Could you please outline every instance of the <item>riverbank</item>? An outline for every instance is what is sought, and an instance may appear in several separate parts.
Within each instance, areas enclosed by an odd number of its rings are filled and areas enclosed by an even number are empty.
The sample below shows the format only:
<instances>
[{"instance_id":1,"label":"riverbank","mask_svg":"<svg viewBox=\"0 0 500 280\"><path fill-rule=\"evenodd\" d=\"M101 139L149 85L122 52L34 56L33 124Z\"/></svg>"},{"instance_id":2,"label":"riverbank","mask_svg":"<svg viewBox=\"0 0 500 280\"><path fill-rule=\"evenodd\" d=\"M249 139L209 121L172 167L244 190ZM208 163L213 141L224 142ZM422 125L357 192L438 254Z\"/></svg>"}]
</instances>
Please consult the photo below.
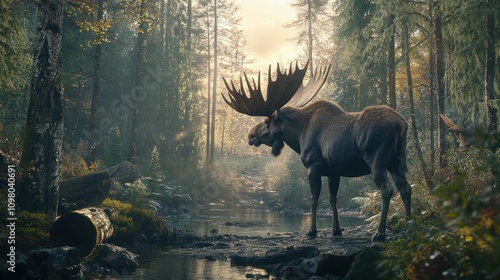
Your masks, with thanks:
<instances>
[{"instance_id":1,"label":"riverbank","mask_svg":"<svg viewBox=\"0 0 500 280\"><path fill-rule=\"evenodd\" d=\"M203 236L199 240L182 243L175 247L168 251L188 255L194 258L228 261L233 255L250 256L255 256L264 255L270 251L283 249L292 247L309 246L317 247L323 253L332 253L342 255L349 255L359 251L364 248L372 245L371 238L373 234L368 225L362 225L358 226L344 228L342 236L332 236L332 229L320 229L317 237L311 237L307 236L307 231L281 232L275 232L260 236L238 235L231 234L225 235Z\"/></svg>"},{"instance_id":2,"label":"riverbank","mask_svg":"<svg viewBox=\"0 0 500 280\"><path fill-rule=\"evenodd\" d=\"M334 260L339 264L331 263L327 265L331 275L339 274L344 278L353 264L355 257L368 248L375 246L370 240L373 233L367 225L344 228L343 236L332 236L331 229L321 227L317 237L307 237L307 231L275 232L259 235L217 234L210 236L203 236L185 241L181 241L177 244L154 254L145 259L137 271L123 279L136 279L137 275L145 279L154 279L159 275L169 275L175 279L286 279L290 278L277 278L279 273L283 274L290 265L299 262L305 262L309 266L319 267L321 262ZM300 274L303 278L293 278L297 279L307 279L316 273L320 273L323 280L326 272L313 272L310 268L306 268L306 272ZM336 268L345 272L335 272ZM302 270L295 267L297 271Z\"/></svg>"}]
</instances>

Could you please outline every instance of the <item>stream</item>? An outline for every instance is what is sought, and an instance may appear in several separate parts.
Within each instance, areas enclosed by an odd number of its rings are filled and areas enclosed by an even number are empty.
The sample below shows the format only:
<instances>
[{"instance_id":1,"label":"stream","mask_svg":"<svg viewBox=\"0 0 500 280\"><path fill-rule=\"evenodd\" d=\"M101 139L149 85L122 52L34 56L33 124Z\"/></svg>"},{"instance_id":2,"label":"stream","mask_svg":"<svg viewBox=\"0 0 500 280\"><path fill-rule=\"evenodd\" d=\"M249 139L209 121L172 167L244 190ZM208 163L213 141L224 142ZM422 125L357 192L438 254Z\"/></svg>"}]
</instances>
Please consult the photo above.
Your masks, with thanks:
<instances>
[{"instance_id":1,"label":"stream","mask_svg":"<svg viewBox=\"0 0 500 280\"><path fill-rule=\"evenodd\" d=\"M197 235L232 235L252 237L259 236L267 236L272 233L289 232L302 232L306 233L310 225L310 215L303 214L298 212L280 212L268 210L264 207L234 206L229 206L221 204L211 204L206 207L201 207L191 214L169 217L168 226L186 229ZM243 267L231 266L229 260L211 260L196 258L173 248L150 256L141 256L140 265L136 271L130 274L120 275L109 275L97 278L93 277L88 279L146 279L150 280L171 279L247 279L246 274L266 274L264 270L251 267ZM318 215L318 229L332 229L331 213L320 211ZM340 216L340 223L342 227L352 227L364 224L363 219L356 216ZM199 250L208 250L201 247Z\"/></svg>"}]
</instances>

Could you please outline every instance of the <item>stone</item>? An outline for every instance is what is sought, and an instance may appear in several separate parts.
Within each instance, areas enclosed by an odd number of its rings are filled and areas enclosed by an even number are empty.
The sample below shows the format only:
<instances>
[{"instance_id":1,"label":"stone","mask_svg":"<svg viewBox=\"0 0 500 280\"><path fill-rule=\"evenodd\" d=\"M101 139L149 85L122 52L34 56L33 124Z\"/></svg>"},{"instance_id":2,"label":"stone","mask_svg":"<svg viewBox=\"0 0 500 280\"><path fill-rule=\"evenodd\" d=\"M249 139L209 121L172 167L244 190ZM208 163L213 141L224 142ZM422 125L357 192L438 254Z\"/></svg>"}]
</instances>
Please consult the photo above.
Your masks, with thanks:
<instances>
[{"instance_id":1,"label":"stone","mask_svg":"<svg viewBox=\"0 0 500 280\"><path fill-rule=\"evenodd\" d=\"M134 271L139 265L137 261L138 256L130 252L124 248L115 245L109 244L100 244L94 251L91 257L91 262L96 263L106 268L114 270L119 272L124 270L129 271Z\"/></svg>"},{"instance_id":2,"label":"stone","mask_svg":"<svg viewBox=\"0 0 500 280\"><path fill-rule=\"evenodd\" d=\"M81 256L78 248L65 246L63 247L59 247L47 249L39 249L30 251L28 258L29 268L28 279L84 279L81 262L82 262Z\"/></svg>"},{"instance_id":3,"label":"stone","mask_svg":"<svg viewBox=\"0 0 500 280\"><path fill-rule=\"evenodd\" d=\"M231 264L238 266L252 266L260 268L271 269L278 264L288 263L294 260L302 258L311 258L319 255L319 249L314 246L301 246L297 247L291 246L290 248L277 250L271 250L266 252L265 256L255 256L233 255L231 257Z\"/></svg>"},{"instance_id":4,"label":"stone","mask_svg":"<svg viewBox=\"0 0 500 280\"><path fill-rule=\"evenodd\" d=\"M383 257L379 251L375 248L363 248L355 257L352 266L350 270L347 274L344 279L347 280L351 280L364 279L368 280L375 279L379 279L380 274L384 273L383 268L378 267L378 263ZM392 279L392 277L388 277L387 279Z\"/></svg>"}]
</instances>

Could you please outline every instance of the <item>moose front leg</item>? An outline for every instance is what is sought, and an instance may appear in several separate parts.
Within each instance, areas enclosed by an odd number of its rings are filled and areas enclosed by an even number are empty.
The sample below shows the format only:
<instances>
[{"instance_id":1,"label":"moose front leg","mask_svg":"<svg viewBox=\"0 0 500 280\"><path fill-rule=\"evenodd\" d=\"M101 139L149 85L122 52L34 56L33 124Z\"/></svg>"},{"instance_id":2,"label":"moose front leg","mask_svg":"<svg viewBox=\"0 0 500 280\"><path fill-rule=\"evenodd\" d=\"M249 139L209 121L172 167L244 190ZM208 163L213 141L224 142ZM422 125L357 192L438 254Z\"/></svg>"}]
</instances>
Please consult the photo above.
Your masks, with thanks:
<instances>
[{"instance_id":1,"label":"moose front leg","mask_svg":"<svg viewBox=\"0 0 500 280\"><path fill-rule=\"evenodd\" d=\"M339 187L340 177L338 176L332 176L328 177L330 196L330 203L332 207L333 213L333 235L336 235L341 236L342 234L342 230L340 226L339 221L337 206L337 195Z\"/></svg>"},{"instance_id":2,"label":"moose front leg","mask_svg":"<svg viewBox=\"0 0 500 280\"><path fill-rule=\"evenodd\" d=\"M309 231L308 236L317 236L317 228L316 224L317 220L317 214L318 202L321 189L321 176L318 170L313 166L308 169L308 177L310 186L311 194L311 226Z\"/></svg>"}]
</instances>

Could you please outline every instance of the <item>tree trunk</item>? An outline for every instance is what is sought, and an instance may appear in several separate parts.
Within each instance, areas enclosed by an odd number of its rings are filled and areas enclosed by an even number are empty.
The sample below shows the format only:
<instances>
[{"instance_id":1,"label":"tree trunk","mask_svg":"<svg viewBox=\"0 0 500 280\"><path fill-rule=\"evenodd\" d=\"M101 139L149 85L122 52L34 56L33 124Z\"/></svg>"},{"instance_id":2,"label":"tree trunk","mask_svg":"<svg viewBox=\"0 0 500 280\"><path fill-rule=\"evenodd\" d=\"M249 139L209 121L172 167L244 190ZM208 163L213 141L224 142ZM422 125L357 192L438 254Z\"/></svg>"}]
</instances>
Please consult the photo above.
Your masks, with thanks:
<instances>
[{"instance_id":1,"label":"tree trunk","mask_svg":"<svg viewBox=\"0 0 500 280\"><path fill-rule=\"evenodd\" d=\"M90 150L89 155L87 160L87 164L90 165L96 158L97 140L98 142L97 136L99 135L98 131L98 124L97 117L98 105L100 86L100 74L101 62L102 46L102 42L97 42L95 45L94 62L93 85L93 89L91 105L90 120L89 134L91 138L90 141ZM98 0L97 21L98 22L103 19L103 0ZM95 37L99 38L100 34Z\"/></svg>"},{"instance_id":2,"label":"tree trunk","mask_svg":"<svg viewBox=\"0 0 500 280\"><path fill-rule=\"evenodd\" d=\"M435 160L435 141L434 137L435 129L435 121L438 114L436 107L435 100L436 102L435 83L436 78L435 73L435 53L434 42L432 32L428 32L431 34L429 40L429 92L430 122L429 127L430 125L430 158L431 166L434 166ZM429 20L430 30L434 30L434 21L432 11L432 1L430 1L429 8Z\"/></svg>"},{"instance_id":3,"label":"tree trunk","mask_svg":"<svg viewBox=\"0 0 500 280\"><path fill-rule=\"evenodd\" d=\"M213 86L212 93L211 126L211 140L210 147L210 162L213 163L215 155L215 128L216 120L215 122L216 112L216 100L218 67L218 41L217 35L218 31L217 0L214 0L214 47L213 45L214 51L213 56L214 60L213 73Z\"/></svg>"},{"instance_id":4,"label":"tree trunk","mask_svg":"<svg viewBox=\"0 0 500 280\"><path fill-rule=\"evenodd\" d=\"M308 10L307 15L308 13L308 50L309 64L309 68L310 76L312 77L314 73L313 66L313 32L312 28L313 22L312 0L307 0L307 4Z\"/></svg>"},{"instance_id":5,"label":"tree trunk","mask_svg":"<svg viewBox=\"0 0 500 280\"><path fill-rule=\"evenodd\" d=\"M209 166L211 162L210 156L211 138L211 124L210 120L211 110L211 93L210 89L211 79L211 52L210 33L210 29L209 10L207 5L207 34L207 80L208 78L207 85L207 113L206 124L207 128L206 135L206 165Z\"/></svg>"},{"instance_id":6,"label":"tree trunk","mask_svg":"<svg viewBox=\"0 0 500 280\"><path fill-rule=\"evenodd\" d=\"M49 218L55 219L57 212L59 193L60 159L63 139L63 119L64 97L61 79L61 56L62 34L65 1L53 0L41 0L37 2L39 8L34 49L30 96L25 129L22 155L19 170L20 181L17 198L20 207L25 210L42 211L48 214Z\"/></svg>"},{"instance_id":7,"label":"tree trunk","mask_svg":"<svg viewBox=\"0 0 500 280\"><path fill-rule=\"evenodd\" d=\"M496 57L495 46L495 27L494 4L494 0L488 0L486 27L487 35L486 61L485 78L485 94L487 130L489 133L493 133L497 131L498 122L497 109L494 105L496 97L494 85L495 81L495 62Z\"/></svg>"},{"instance_id":8,"label":"tree trunk","mask_svg":"<svg viewBox=\"0 0 500 280\"><path fill-rule=\"evenodd\" d=\"M435 42L436 52L436 73L437 95L438 114L444 114L445 106L445 90L444 75L445 69L444 54L443 43L442 30L441 13L438 5L434 27ZM445 164L446 142L446 126L443 121L439 121L438 124L439 152L439 166L444 168Z\"/></svg>"},{"instance_id":9,"label":"tree trunk","mask_svg":"<svg viewBox=\"0 0 500 280\"><path fill-rule=\"evenodd\" d=\"M409 50L410 52L409 37L408 24L405 19L403 23L403 53L405 64L407 78L408 94L409 99L410 103L410 119L413 137L417 154L421 167L424 177L425 183L430 190L432 186L431 178L428 173L427 166L424 159L420 143L418 136L418 130L416 122L414 101L411 68Z\"/></svg>"},{"instance_id":10,"label":"tree trunk","mask_svg":"<svg viewBox=\"0 0 500 280\"><path fill-rule=\"evenodd\" d=\"M395 109L397 108L396 95L396 84L395 71L396 73L395 66L395 31L394 16L395 15L391 14L388 21L388 25L387 25L390 30L390 36L388 50L387 73L387 81L388 85L387 87L388 91L387 93L388 103L391 108Z\"/></svg>"},{"instance_id":11,"label":"tree trunk","mask_svg":"<svg viewBox=\"0 0 500 280\"><path fill-rule=\"evenodd\" d=\"M138 33L137 40L137 58L136 65L135 82L135 86L132 92L132 101L134 105L131 111L131 126L128 161L134 164L137 162L138 121L138 97L143 97L144 93L145 95L144 89L142 84L143 80L144 56L145 46L145 38L147 30L147 23L144 18L146 14L145 0L141 0L140 9L140 20Z\"/></svg>"}]
</instances>

